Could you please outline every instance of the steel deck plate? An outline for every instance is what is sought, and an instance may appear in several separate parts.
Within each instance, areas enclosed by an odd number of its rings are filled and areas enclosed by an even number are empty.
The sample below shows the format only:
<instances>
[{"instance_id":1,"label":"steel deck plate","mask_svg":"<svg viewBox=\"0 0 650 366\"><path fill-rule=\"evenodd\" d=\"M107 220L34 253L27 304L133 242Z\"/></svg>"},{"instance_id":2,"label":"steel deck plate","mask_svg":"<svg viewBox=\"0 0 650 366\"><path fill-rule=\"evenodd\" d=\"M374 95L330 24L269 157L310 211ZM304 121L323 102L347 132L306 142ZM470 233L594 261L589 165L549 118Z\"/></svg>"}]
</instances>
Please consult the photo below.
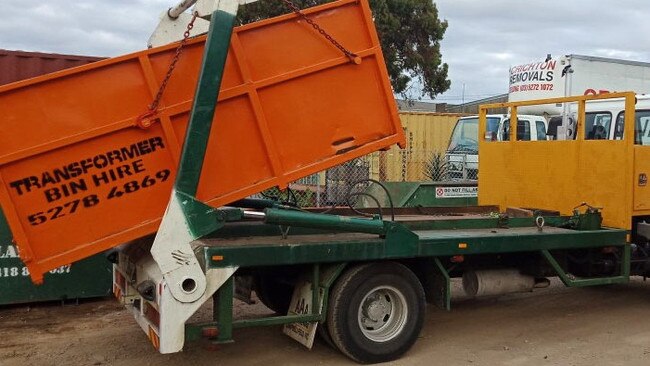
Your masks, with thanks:
<instances>
[{"instance_id":1,"label":"steel deck plate","mask_svg":"<svg viewBox=\"0 0 650 366\"><path fill-rule=\"evenodd\" d=\"M205 262L214 267L276 265L373 260L397 258L437 256L449 256L463 254L478 254L583 248L625 245L626 232L622 230L606 229L591 231L579 231L546 226L541 232L537 227L518 227L516 228L491 228L452 230L417 230L412 232L419 238L416 243L385 238L370 234L348 233L317 234L311 235L290 235L284 240L280 235L269 236L199 239L192 244L196 251L203 251Z\"/></svg>"}]
</instances>

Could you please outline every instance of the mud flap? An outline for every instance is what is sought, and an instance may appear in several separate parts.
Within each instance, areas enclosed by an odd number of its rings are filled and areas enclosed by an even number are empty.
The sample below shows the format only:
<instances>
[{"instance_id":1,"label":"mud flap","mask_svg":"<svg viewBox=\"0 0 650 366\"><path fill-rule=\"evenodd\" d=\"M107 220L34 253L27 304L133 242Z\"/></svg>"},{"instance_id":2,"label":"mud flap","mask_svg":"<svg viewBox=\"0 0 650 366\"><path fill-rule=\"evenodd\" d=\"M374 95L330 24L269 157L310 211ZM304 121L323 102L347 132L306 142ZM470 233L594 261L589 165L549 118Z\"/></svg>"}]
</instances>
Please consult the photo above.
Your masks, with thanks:
<instances>
[{"instance_id":1,"label":"mud flap","mask_svg":"<svg viewBox=\"0 0 650 366\"><path fill-rule=\"evenodd\" d=\"M346 265L345 263L325 266L315 265L311 277L307 274L296 284L288 312L287 316L317 314L321 314L321 323L327 311L327 303L329 296L329 291L334 282L342 272ZM292 323L286 324L283 328L283 332L287 335L310 349L312 348L319 321L299 323ZM312 305L314 300L312 283L318 282L318 311L315 312Z\"/></svg>"},{"instance_id":2,"label":"mud flap","mask_svg":"<svg viewBox=\"0 0 650 366\"><path fill-rule=\"evenodd\" d=\"M312 297L312 285L310 281L302 280L296 285L287 315L307 315L313 312ZM286 324L283 328L283 332L309 349L311 349L313 345L318 324L317 320L316 322L298 323L292 323ZM324 289L319 286L319 297L318 313L322 314L323 306Z\"/></svg>"}]
</instances>

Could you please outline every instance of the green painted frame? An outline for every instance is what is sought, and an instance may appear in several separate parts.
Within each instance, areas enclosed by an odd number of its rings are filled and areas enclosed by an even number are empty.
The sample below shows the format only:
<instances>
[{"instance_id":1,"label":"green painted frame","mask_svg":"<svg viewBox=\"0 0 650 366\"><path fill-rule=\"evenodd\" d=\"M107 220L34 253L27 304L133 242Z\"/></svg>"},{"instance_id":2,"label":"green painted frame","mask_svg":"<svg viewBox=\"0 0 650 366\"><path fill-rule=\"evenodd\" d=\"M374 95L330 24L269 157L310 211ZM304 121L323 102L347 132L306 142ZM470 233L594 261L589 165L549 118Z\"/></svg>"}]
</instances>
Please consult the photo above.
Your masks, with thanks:
<instances>
[{"instance_id":1,"label":"green painted frame","mask_svg":"<svg viewBox=\"0 0 650 366\"><path fill-rule=\"evenodd\" d=\"M495 233L488 229L411 231L402 225L393 222L387 235L383 237L370 235L360 236L317 235L304 244L300 240L309 236L291 237L284 241L263 242L269 237L257 237L244 245L228 245L226 240L201 239L194 244L202 247L204 260L209 268L219 268L237 266L245 267L362 261L425 257L443 257L460 255L510 253L549 250L591 248L615 246L620 247L625 246L626 230L604 229L592 231L579 231L567 229L553 232L547 231L538 232L536 227L508 232L509 229L500 229L508 235ZM212 260L213 256L220 260Z\"/></svg>"},{"instance_id":2,"label":"green painted frame","mask_svg":"<svg viewBox=\"0 0 650 366\"><path fill-rule=\"evenodd\" d=\"M311 271L312 304L318 304L320 300L320 289L323 289L323 302L322 311L316 306L312 306L310 314L300 315L284 315L267 317L255 319L233 320L233 306L234 278L230 278L213 296L213 321L209 322L193 324L187 324L185 328L186 341L196 340L202 337L205 329L218 329L216 336L210 341L220 344L232 342L233 329L261 326L270 326L287 324L291 323L324 322L329 300L329 292L331 287L347 265L347 263L340 263L322 266L318 263L313 263Z\"/></svg>"},{"instance_id":3,"label":"green painted frame","mask_svg":"<svg viewBox=\"0 0 650 366\"><path fill-rule=\"evenodd\" d=\"M235 24L236 15L217 9L212 15L207 39L205 45L203 60L187 128L174 186L174 190L179 202L183 202L182 207L187 222L194 239L219 229L231 214L224 214L212 207L198 200L196 195L214 118L216 111L216 107L233 29Z\"/></svg>"}]
</instances>

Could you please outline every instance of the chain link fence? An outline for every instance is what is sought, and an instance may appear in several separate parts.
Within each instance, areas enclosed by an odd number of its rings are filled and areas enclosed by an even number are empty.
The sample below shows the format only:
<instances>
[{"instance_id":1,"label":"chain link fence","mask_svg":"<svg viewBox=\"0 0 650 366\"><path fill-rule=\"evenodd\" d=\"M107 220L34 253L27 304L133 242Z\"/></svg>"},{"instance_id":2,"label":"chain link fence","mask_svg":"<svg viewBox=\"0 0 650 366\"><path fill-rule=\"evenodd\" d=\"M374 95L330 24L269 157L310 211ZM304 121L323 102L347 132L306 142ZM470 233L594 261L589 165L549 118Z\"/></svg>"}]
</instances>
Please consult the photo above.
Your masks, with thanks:
<instances>
[{"instance_id":1,"label":"chain link fence","mask_svg":"<svg viewBox=\"0 0 650 366\"><path fill-rule=\"evenodd\" d=\"M268 190L262 194L265 198L271 197L303 207L325 207L345 205L353 205L362 197L365 190L370 184L369 179L385 182L438 182L471 181L477 179L478 164L476 155L464 154L446 154L445 151L391 149L387 151L377 152L345 163L327 170L304 178L290 184L290 189L282 192L277 189Z\"/></svg>"}]
</instances>

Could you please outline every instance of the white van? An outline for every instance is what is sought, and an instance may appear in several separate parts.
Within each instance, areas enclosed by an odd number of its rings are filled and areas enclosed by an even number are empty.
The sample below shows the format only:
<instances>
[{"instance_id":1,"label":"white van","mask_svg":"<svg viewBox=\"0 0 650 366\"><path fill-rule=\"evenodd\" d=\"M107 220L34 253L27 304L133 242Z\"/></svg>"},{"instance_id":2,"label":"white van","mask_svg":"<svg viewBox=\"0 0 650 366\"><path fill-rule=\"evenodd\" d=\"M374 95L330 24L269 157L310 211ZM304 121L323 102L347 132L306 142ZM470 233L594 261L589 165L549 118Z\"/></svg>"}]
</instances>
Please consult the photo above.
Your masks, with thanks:
<instances>
[{"instance_id":1,"label":"white van","mask_svg":"<svg viewBox=\"0 0 650 366\"><path fill-rule=\"evenodd\" d=\"M623 138L624 116L625 104L623 98L617 98L590 102L586 103L585 124L585 139L590 140L606 139L611 140L619 140ZM650 95L636 95L635 118L635 144L644 145L650 145ZM575 113L576 106L572 106L571 110Z\"/></svg>"},{"instance_id":2,"label":"white van","mask_svg":"<svg viewBox=\"0 0 650 366\"><path fill-rule=\"evenodd\" d=\"M446 154L447 170L448 178L452 180L476 180L478 176L478 116L461 117L457 122L452 133ZM516 134L517 140L528 141L546 140L546 132L548 125L544 117L529 115L518 115L518 120ZM493 141L506 141L510 139L509 122L509 115L501 114L487 115L487 123L486 134L490 134Z\"/></svg>"}]
</instances>

